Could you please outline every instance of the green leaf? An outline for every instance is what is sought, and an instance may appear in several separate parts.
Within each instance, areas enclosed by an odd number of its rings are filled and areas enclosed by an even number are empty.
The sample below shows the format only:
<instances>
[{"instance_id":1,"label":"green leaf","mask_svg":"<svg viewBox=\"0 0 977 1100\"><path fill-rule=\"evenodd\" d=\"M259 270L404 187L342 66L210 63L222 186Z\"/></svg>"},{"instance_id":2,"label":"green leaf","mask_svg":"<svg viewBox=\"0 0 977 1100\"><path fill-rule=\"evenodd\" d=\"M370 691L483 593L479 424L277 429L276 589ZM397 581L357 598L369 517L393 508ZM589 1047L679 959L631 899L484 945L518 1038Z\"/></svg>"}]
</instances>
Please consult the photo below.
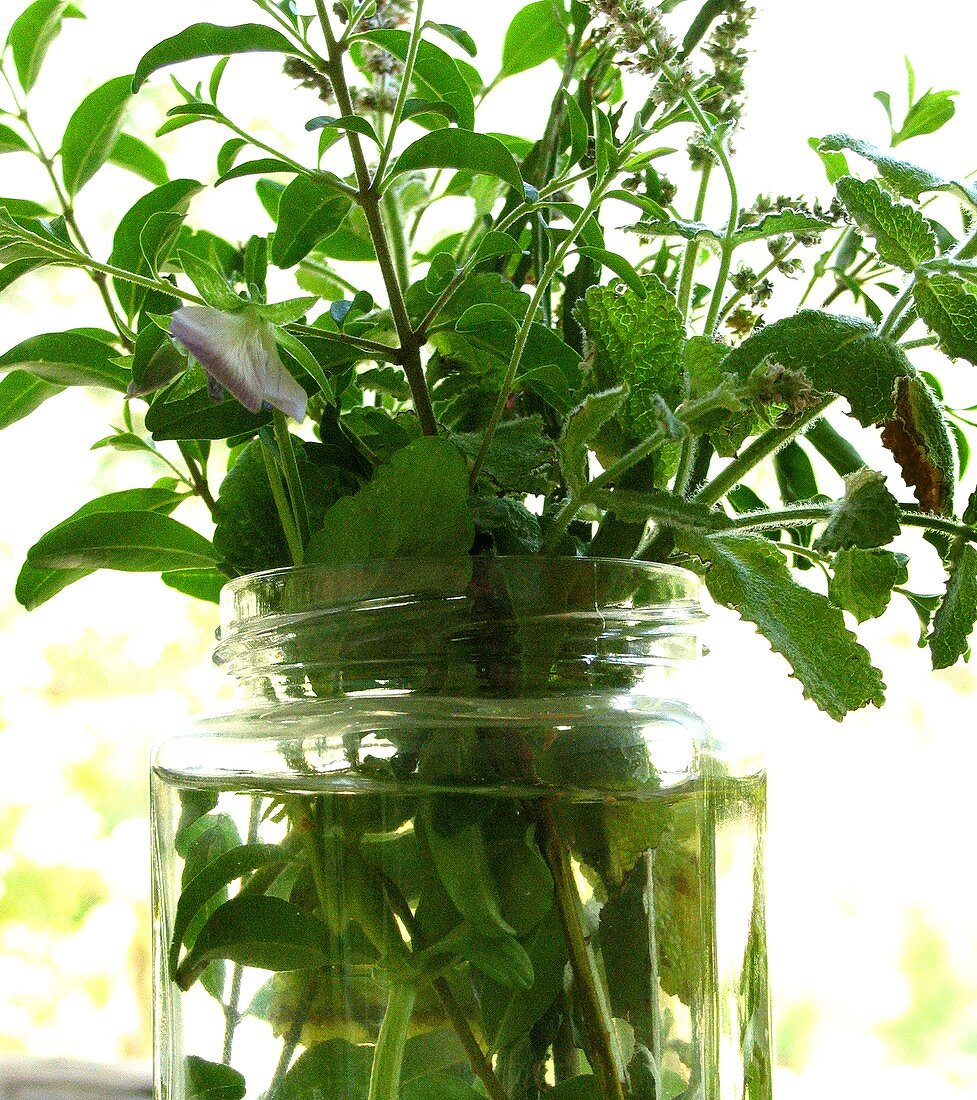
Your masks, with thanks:
<instances>
[{"instance_id":1,"label":"green leaf","mask_svg":"<svg viewBox=\"0 0 977 1100\"><path fill-rule=\"evenodd\" d=\"M839 179L850 174L849 166L846 158L843 153L822 150L820 139L812 137L808 141L808 145L821 159L829 183L833 185L837 183Z\"/></svg>"},{"instance_id":2,"label":"green leaf","mask_svg":"<svg viewBox=\"0 0 977 1100\"><path fill-rule=\"evenodd\" d=\"M483 1094L459 1077L443 1073L434 1073L412 1082L403 1084L400 1094L401 1100L481 1100Z\"/></svg>"},{"instance_id":3,"label":"green leaf","mask_svg":"<svg viewBox=\"0 0 977 1100\"><path fill-rule=\"evenodd\" d=\"M472 130L474 126L474 101L471 88L464 75L460 64L446 52L428 41L422 40L417 51L413 81L419 92L435 100L441 100L451 105L456 113L459 127L466 130ZM372 42L402 61L406 60L411 38L410 32L396 29L383 29L370 31L356 37Z\"/></svg>"},{"instance_id":4,"label":"green leaf","mask_svg":"<svg viewBox=\"0 0 977 1100\"><path fill-rule=\"evenodd\" d=\"M318 116L308 121L305 125L305 129L310 132L319 129L332 128L342 132L354 132L366 137L379 147L383 145L374 128L366 119L358 115L348 115L337 118L332 116Z\"/></svg>"},{"instance_id":5,"label":"green leaf","mask_svg":"<svg viewBox=\"0 0 977 1100\"><path fill-rule=\"evenodd\" d=\"M552 1100L601 1100L602 1093L596 1076L590 1075L581 1075L561 1082L550 1094Z\"/></svg>"},{"instance_id":6,"label":"green leaf","mask_svg":"<svg viewBox=\"0 0 977 1100\"><path fill-rule=\"evenodd\" d=\"M31 151L31 147L21 135L8 126L0 123L0 153Z\"/></svg>"},{"instance_id":7,"label":"green leaf","mask_svg":"<svg viewBox=\"0 0 977 1100\"><path fill-rule=\"evenodd\" d=\"M171 934L170 963L171 969L176 970L179 960L180 949L184 942L186 934L194 918L209 901L232 882L261 868L287 862L287 857L282 848L276 845L260 844L246 844L224 852L202 869L182 887L173 921Z\"/></svg>"},{"instance_id":8,"label":"green leaf","mask_svg":"<svg viewBox=\"0 0 977 1100\"><path fill-rule=\"evenodd\" d=\"M25 371L38 378L58 386L97 386L125 392L129 379L129 371L114 362L118 354L111 345L91 335L85 330L69 330L65 332L42 334L26 339L0 356L0 371Z\"/></svg>"},{"instance_id":9,"label":"green leaf","mask_svg":"<svg viewBox=\"0 0 977 1100\"><path fill-rule=\"evenodd\" d=\"M294 905L278 897L244 895L233 898L217 908L202 927L191 950L180 965L175 979L182 989L187 990L211 962L222 959L250 967L278 972L309 969L325 965L326 955L323 946L326 930L323 924Z\"/></svg>"},{"instance_id":10,"label":"green leaf","mask_svg":"<svg viewBox=\"0 0 977 1100\"><path fill-rule=\"evenodd\" d=\"M44 380L26 371L14 370L0 381L0 431L36 410L43 402L61 392L64 387Z\"/></svg>"},{"instance_id":11,"label":"green leaf","mask_svg":"<svg viewBox=\"0 0 977 1100\"><path fill-rule=\"evenodd\" d=\"M627 523L647 523L650 519L661 525L711 531L718 531L729 527L730 521L723 513L663 490L639 491L624 489L609 491L598 491L588 494L588 499L601 508L612 512Z\"/></svg>"},{"instance_id":12,"label":"green leaf","mask_svg":"<svg viewBox=\"0 0 977 1100\"><path fill-rule=\"evenodd\" d=\"M436 22L430 20L425 22L424 27L432 29L453 41L458 45L471 57L477 57L477 46L471 35L461 27L455 25Z\"/></svg>"},{"instance_id":13,"label":"green leaf","mask_svg":"<svg viewBox=\"0 0 977 1100\"><path fill-rule=\"evenodd\" d=\"M977 620L977 548L968 543L953 566L948 582L946 592L933 620L933 629L929 639L933 668L938 669L952 667L961 656L969 657L969 640Z\"/></svg>"},{"instance_id":14,"label":"green leaf","mask_svg":"<svg viewBox=\"0 0 977 1100\"><path fill-rule=\"evenodd\" d=\"M271 261L280 268L292 267L305 257L318 243L338 230L352 209L352 199L321 178L298 176L283 190L278 208L278 225L272 242Z\"/></svg>"},{"instance_id":15,"label":"green leaf","mask_svg":"<svg viewBox=\"0 0 977 1100\"><path fill-rule=\"evenodd\" d=\"M569 414L563 427L559 443L559 453L561 469L568 486L574 494L579 495L588 482L588 454L590 446L605 425L618 415L627 401L628 391L627 386L619 386L596 393L590 394Z\"/></svg>"},{"instance_id":16,"label":"green leaf","mask_svg":"<svg viewBox=\"0 0 977 1100\"><path fill-rule=\"evenodd\" d=\"M177 259L184 272L190 279L201 296L210 307L227 312L233 312L242 308L245 304L230 286L222 271L211 264L190 252L181 250L177 252Z\"/></svg>"},{"instance_id":17,"label":"green leaf","mask_svg":"<svg viewBox=\"0 0 977 1100\"><path fill-rule=\"evenodd\" d=\"M499 425L483 463L481 475L500 492L519 495L548 493L554 486L558 457L556 445L545 433L542 416L535 415L504 421ZM481 442L481 433L467 433L453 437L455 442L472 460L477 455Z\"/></svg>"},{"instance_id":18,"label":"green leaf","mask_svg":"<svg viewBox=\"0 0 977 1100\"><path fill-rule=\"evenodd\" d=\"M952 98L960 93L953 90L942 90L927 92L911 106L899 131L893 131L891 141L893 147L914 137L936 132L954 117L956 108Z\"/></svg>"},{"instance_id":19,"label":"green leaf","mask_svg":"<svg viewBox=\"0 0 977 1100\"><path fill-rule=\"evenodd\" d=\"M217 555L211 543L198 533L165 515L147 511L127 512L95 512L61 524L43 536L28 552L28 562L35 567L66 569L112 569L157 572L209 566L216 561Z\"/></svg>"},{"instance_id":20,"label":"green leaf","mask_svg":"<svg viewBox=\"0 0 977 1100\"><path fill-rule=\"evenodd\" d=\"M270 486L260 441L253 441L244 448L222 482L215 512L214 544L226 569L234 576L288 565L291 558ZM356 490L356 477L340 467L329 464L327 448L320 444L302 443L296 440L296 458L312 529L319 526L327 510L343 495Z\"/></svg>"},{"instance_id":21,"label":"green leaf","mask_svg":"<svg viewBox=\"0 0 977 1100\"><path fill-rule=\"evenodd\" d=\"M896 380L902 377L910 377L915 373L904 353L893 343L878 336L873 325L867 320L806 310L766 326L725 357L723 369L745 379L758 367L769 364L801 372L819 393L835 393L846 398L856 419L865 427L878 423L893 415Z\"/></svg>"},{"instance_id":22,"label":"green leaf","mask_svg":"<svg viewBox=\"0 0 977 1100\"><path fill-rule=\"evenodd\" d=\"M367 1097L369 1090L373 1051L370 1047L354 1045L343 1039L332 1039L307 1048L291 1067L281 1083L279 1095L287 1100L331 1100L346 1095L350 1097Z\"/></svg>"},{"instance_id":23,"label":"green leaf","mask_svg":"<svg viewBox=\"0 0 977 1100\"><path fill-rule=\"evenodd\" d=\"M175 440L212 440L253 435L273 418L267 409L253 414L237 401L229 400L214 402L205 385L185 398L166 400L163 394L153 402L145 414L145 425L156 441Z\"/></svg>"},{"instance_id":24,"label":"green leaf","mask_svg":"<svg viewBox=\"0 0 977 1100\"><path fill-rule=\"evenodd\" d=\"M117 142L130 96L130 76L121 76L110 80L86 96L69 120L61 143L61 167L64 183L69 196L75 196L108 159Z\"/></svg>"},{"instance_id":25,"label":"green leaf","mask_svg":"<svg viewBox=\"0 0 977 1100\"><path fill-rule=\"evenodd\" d=\"M488 135L461 129L446 128L431 132L409 146L400 154L385 183L395 176L404 172L430 168L454 168L491 176L501 179L522 194L524 186L520 170L513 156L499 140Z\"/></svg>"},{"instance_id":26,"label":"green leaf","mask_svg":"<svg viewBox=\"0 0 977 1100\"><path fill-rule=\"evenodd\" d=\"M850 176L840 180L837 185L838 194L852 218L863 232L875 239L879 256L886 262L912 273L921 263L936 257L936 239L931 227L921 212L908 204L895 202L876 180L862 181Z\"/></svg>"},{"instance_id":27,"label":"green leaf","mask_svg":"<svg viewBox=\"0 0 977 1100\"><path fill-rule=\"evenodd\" d=\"M261 158L250 160L229 168L213 182L215 187L235 179L255 175L264 175L270 173L283 173L296 174L295 166L275 158Z\"/></svg>"},{"instance_id":28,"label":"green leaf","mask_svg":"<svg viewBox=\"0 0 977 1100\"><path fill-rule=\"evenodd\" d=\"M161 157L149 146L138 138L124 132L119 134L108 156L108 162L128 170L141 177L156 186L160 186L168 182L169 178L165 163Z\"/></svg>"},{"instance_id":29,"label":"green leaf","mask_svg":"<svg viewBox=\"0 0 977 1100\"><path fill-rule=\"evenodd\" d=\"M30 92L38 79L44 59L51 44L60 33L63 19L68 18L86 18L75 5L57 0L35 0L14 21L7 38L7 43L11 48L18 79L24 92Z\"/></svg>"},{"instance_id":30,"label":"green leaf","mask_svg":"<svg viewBox=\"0 0 977 1100\"><path fill-rule=\"evenodd\" d=\"M88 515L102 512L113 513L153 511L166 515L173 511L185 498L184 494L156 487L144 489L128 490L111 493L88 502L65 520L59 527ZM41 568L28 561L22 567L16 583L15 594L18 601L28 610L33 610L73 583L89 575L93 570L89 568Z\"/></svg>"},{"instance_id":31,"label":"green leaf","mask_svg":"<svg viewBox=\"0 0 977 1100\"><path fill-rule=\"evenodd\" d=\"M676 543L709 566L705 580L711 596L720 604L737 610L744 618L754 623L773 648L787 659L807 696L835 720L870 703L880 706L884 700L884 685L880 673L872 665L868 653L845 626L842 613L824 597L794 582L781 552L766 539L731 535L695 536L687 532L677 532Z\"/></svg>"},{"instance_id":32,"label":"green leaf","mask_svg":"<svg viewBox=\"0 0 977 1100\"><path fill-rule=\"evenodd\" d=\"M467 1054L456 1033L450 1027L411 1036L405 1044L400 1081L402 1089L411 1084L446 1069L467 1064Z\"/></svg>"},{"instance_id":33,"label":"green leaf","mask_svg":"<svg viewBox=\"0 0 977 1100\"><path fill-rule=\"evenodd\" d=\"M595 261L607 268L619 277L637 297L643 300L647 298L647 290L639 274L625 257L613 252L603 249L588 247L581 247L577 249L579 254Z\"/></svg>"},{"instance_id":34,"label":"green leaf","mask_svg":"<svg viewBox=\"0 0 977 1100\"><path fill-rule=\"evenodd\" d=\"M167 249L174 243L173 222L154 221L156 214L173 212L185 217L191 200L203 187L197 180L179 179L162 185L137 200L122 218L115 232L109 263L113 266L147 277L152 274L143 249L153 252L159 262L165 258ZM147 290L119 278L112 281L125 315L131 320L138 314L147 297ZM159 296L151 296L152 308L160 301Z\"/></svg>"},{"instance_id":35,"label":"green leaf","mask_svg":"<svg viewBox=\"0 0 977 1100\"><path fill-rule=\"evenodd\" d=\"M250 24L223 26L207 23L193 24L178 34L159 43L144 54L139 62L131 82L131 92L136 93L151 74L163 67L197 58L257 52L295 54L298 48L277 30L260 24Z\"/></svg>"},{"instance_id":36,"label":"green leaf","mask_svg":"<svg viewBox=\"0 0 977 1100\"><path fill-rule=\"evenodd\" d=\"M942 349L952 358L963 358L977 366L977 289L957 275L946 273L928 273L916 281L913 292L920 315L928 327L939 337Z\"/></svg>"},{"instance_id":37,"label":"green leaf","mask_svg":"<svg viewBox=\"0 0 977 1100\"><path fill-rule=\"evenodd\" d=\"M924 510L936 514L951 514L953 507L953 499L956 482L956 463L947 423L940 400L921 377L899 379L896 386L894 415L883 426L882 441L900 465L904 481L914 489L914 494Z\"/></svg>"},{"instance_id":38,"label":"green leaf","mask_svg":"<svg viewBox=\"0 0 977 1100\"><path fill-rule=\"evenodd\" d=\"M389 464L378 469L370 482L355 494L340 500L326 512L322 529L312 536L305 560L310 564L401 557L447 557L467 555L474 537L474 527L466 506L468 495L468 467L458 450L448 441L436 436L416 440L394 454Z\"/></svg>"},{"instance_id":39,"label":"green leaf","mask_svg":"<svg viewBox=\"0 0 977 1100\"><path fill-rule=\"evenodd\" d=\"M469 498L469 508L479 535L491 537L496 553L503 555L526 555L539 553L542 536L538 518L526 508L522 502L509 497L490 497L477 496Z\"/></svg>"},{"instance_id":40,"label":"green leaf","mask_svg":"<svg viewBox=\"0 0 977 1100\"><path fill-rule=\"evenodd\" d=\"M161 574L161 579L168 587L185 595L210 603L219 604L221 591L229 578L215 569L197 569L195 570L182 570Z\"/></svg>"},{"instance_id":41,"label":"green leaf","mask_svg":"<svg viewBox=\"0 0 977 1100\"><path fill-rule=\"evenodd\" d=\"M247 1090L244 1075L226 1064L214 1063L193 1055L184 1058L184 1088L183 1095L189 1100L243 1100Z\"/></svg>"},{"instance_id":42,"label":"green leaf","mask_svg":"<svg viewBox=\"0 0 977 1100\"><path fill-rule=\"evenodd\" d=\"M520 10L510 23L504 41L501 67L498 80L526 71L560 56L566 48L568 31L557 15L557 5L550 0L536 0Z\"/></svg>"},{"instance_id":43,"label":"green leaf","mask_svg":"<svg viewBox=\"0 0 977 1100\"><path fill-rule=\"evenodd\" d=\"M643 276L646 295L643 300L631 288L622 293L611 287L591 287L577 309L577 314L594 346L593 380L597 388L602 390L623 384L629 387L630 394L619 418L626 445L635 443L652 432L657 425L657 398L663 398L668 404L676 404L680 398L683 372L684 321L672 295L655 275Z\"/></svg>"},{"instance_id":44,"label":"green leaf","mask_svg":"<svg viewBox=\"0 0 977 1100\"><path fill-rule=\"evenodd\" d=\"M824 531L815 543L817 549L830 552L855 548L872 549L886 545L899 534L901 528L899 504L887 488L882 474L865 467L845 477L845 496L833 504L831 516Z\"/></svg>"},{"instance_id":45,"label":"green leaf","mask_svg":"<svg viewBox=\"0 0 977 1100\"><path fill-rule=\"evenodd\" d=\"M766 215L757 224L743 226L734 234L733 241L735 247L755 241L782 236L792 236L804 239L819 235L833 226L825 219L794 211L788 210Z\"/></svg>"},{"instance_id":46,"label":"green leaf","mask_svg":"<svg viewBox=\"0 0 977 1100\"><path fill-rule=\"evenodd\" d=\"M832 575L829 585L829 597L835 605L853 613L859 622L881 616L889 604L893 588L908 582L908 556L885 550L848 549L837 552L832 565Z\"/></svg>"},{"instance_id":47,"label":"green leaf","mask_svg":"<svg viewBox=\"0 0 977 1100\"><path fill-rule=\"evenodd\" d=\"M971 187L959 181L951 181L912 163L901 160L879 149L872 144L843 133L828 135L820 141L819 149L824 152L836 152L845 148L867 159L877 167L882 177L896 190L908 198L917 200L922 192L936 191L950 191L971 205L977 204L977 192Z\"/></svg>"}]
</instances>

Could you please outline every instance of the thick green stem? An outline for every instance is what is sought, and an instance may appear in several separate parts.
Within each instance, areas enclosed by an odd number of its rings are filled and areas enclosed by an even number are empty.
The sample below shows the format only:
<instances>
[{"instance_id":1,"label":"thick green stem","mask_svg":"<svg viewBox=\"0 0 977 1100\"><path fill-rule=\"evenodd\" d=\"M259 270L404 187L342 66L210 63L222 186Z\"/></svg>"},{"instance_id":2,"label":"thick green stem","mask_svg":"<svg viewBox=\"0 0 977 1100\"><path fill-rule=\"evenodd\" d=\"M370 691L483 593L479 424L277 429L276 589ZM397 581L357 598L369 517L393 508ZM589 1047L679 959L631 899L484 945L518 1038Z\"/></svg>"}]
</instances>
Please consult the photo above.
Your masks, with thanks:
<instances>
[{"instance_id":1,"label":"thick green stem","mask_svg":"<svg viewBox=\"0 0 977 1100\"><path fill-rule=\"evenodd\" d=\"M300 544L304 548L308 541L310 532L307 505L294 447L295 441L289 431L285 414L276 409L274 413L274 427L275 437L282 463L286 484Z\"/></svg>"},{"instance_id":2,"label":"thick green stem","mask_svg":"<svg viewBox=\"0 0 977 1100\"><path fill-rule=\"evenodd\" d=\"M222 1057L223 1064L230 1065L232 1056L234 1035L242 1016L239 1009L243 978L244 966L239 963L235 963L232 971L231 988L228 1003L225 1007L225 1032ZM260 824L262 798L258 795L253 795L251 802L247 840L248 845L256 843Z\"/></svg>"},{"instance_id":3,"label":"thick green stem","mask_svg":"<svg viewBox=\"0 0 977 1100\"><path fill-rule=\"evenodd\" d=\"M414 25L409 44L396 103L387 137L376 172L376 180L382 180L391 157L396 134L402 119L409 92L422 35L424 0L416 0Z\"/></svg>"},{"instance_id":4,"label":"thick green stem","mask_svg":"<svg viewBox=\"0 0 977 1100\"><path fill-rule=\"evenodd\" d=\"M586 1040L586 1053L597 1080L601 1100L624 1100L625 1069L617 1050L606 994L602 995L590 948L585 939L581 922L581 902L575 883L568 853L562 842L551 806L545 806L539 815L544 854L554 882L555 900L569 955L574 984L573 994Z\"/></svg>"},{"instance_id":5,"label":"thick green stem","mask_svg":"<svg viewBox=\"0 0 977 1100\"><path fill-rule=\"evenodd\" d=\"M831 393L786 426L773 428L761 435L734 460L727 465L719 474L691 499L707 505L716 504L741 481L746 474L766 458L803 431L804 427L823 413L836 398Z\"/></svg>"},{"instance_id":6,"label":"thick green stem","mask_svg":"<svg viewBox=\"0 0 977 1100\"><path fill-rule=\"evenodd\" d=\"M688 318L695 269L699 253L699 243L693 239L686 246L683 257L677 303L684 319ZM702 219L713 165L707 162L702 171L693 219L698 222Z\"/></svg>"},{"instance_id":7,"label":"thick green stem","mask_svg":"<svg viewBox=\"0 0 977 1100\"><path fill-rule=\"evenodd\" d=\"M387 1005L375 1049L369 1088L368 1100L400 1100L400 1078L404 1051L416 996L416 987L410 983L400 983L389 986Z\"/></svg>"},{"instance_id":8,"label":"thick green stem","mask_svg":"<svg viewBox=\"0 0 977 1100\"><path fill-rule=\"evenodd\" d=\"M915 286L915 276L908 281L908 282L894 304L891 310L878 331L879 337L886 337L894 334L897 327L902 319L911 300Z\"/></svg>"}]
</instances>

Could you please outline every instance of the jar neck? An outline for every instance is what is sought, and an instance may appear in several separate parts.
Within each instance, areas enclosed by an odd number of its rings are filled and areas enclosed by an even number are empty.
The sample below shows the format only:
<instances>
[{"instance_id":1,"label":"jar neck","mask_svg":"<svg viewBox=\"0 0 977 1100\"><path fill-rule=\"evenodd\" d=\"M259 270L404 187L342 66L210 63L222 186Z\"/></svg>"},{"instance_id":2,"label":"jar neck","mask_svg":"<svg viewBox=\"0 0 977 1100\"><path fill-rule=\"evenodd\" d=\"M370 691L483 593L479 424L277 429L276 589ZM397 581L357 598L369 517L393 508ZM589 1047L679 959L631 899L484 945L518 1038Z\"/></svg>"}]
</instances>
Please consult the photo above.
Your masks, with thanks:
<instances>
[{"instance_id":1,"label":"jar neck","mask_svg":"<svg viewBox=\"0 0 977 1100\"><path fill-rule=\"evenodd\" d=\"M527 699L596 693L645 693L672 668L699 655L698 625L703 617L697 601L695 577L667 567L584 559L471 558L450 562L381 562L355 566L285 570L232 582L223 602L224 621L215 657L252 698L278 702L401 695L461 698Z\"/></svg>"}]
</instances>

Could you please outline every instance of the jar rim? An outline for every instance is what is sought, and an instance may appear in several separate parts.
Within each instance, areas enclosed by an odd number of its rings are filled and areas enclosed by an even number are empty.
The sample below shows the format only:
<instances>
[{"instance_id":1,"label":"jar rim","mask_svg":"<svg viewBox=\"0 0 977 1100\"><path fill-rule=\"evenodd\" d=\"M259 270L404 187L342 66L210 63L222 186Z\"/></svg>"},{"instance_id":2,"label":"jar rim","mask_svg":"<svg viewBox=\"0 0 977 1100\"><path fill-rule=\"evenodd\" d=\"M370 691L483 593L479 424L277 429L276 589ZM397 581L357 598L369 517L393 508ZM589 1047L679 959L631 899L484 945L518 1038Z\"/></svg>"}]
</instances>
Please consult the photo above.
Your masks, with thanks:
<instances>
[{"instance_id":1,"label":"jar rim","mask_svg":"<svg viewBox=\"0 0 977 1100\"><path fill-rule=\"evenodd\" d=\"M219 640L223 644L250 632L310 614L348 611L359 605L421 594L447 600L462 598L480 571L504 578L507 582L526 583L545 577L549 583L563 581L584 604L576 610L604 615L624 612L628 618L678 626L697 622L706 617L700 602L700 580L693 572L674 565L616 558L522 555L467 556L444 558L394 558L282 567L248 574L229 581L221 591Z\"/></svg>"}]
</instances>

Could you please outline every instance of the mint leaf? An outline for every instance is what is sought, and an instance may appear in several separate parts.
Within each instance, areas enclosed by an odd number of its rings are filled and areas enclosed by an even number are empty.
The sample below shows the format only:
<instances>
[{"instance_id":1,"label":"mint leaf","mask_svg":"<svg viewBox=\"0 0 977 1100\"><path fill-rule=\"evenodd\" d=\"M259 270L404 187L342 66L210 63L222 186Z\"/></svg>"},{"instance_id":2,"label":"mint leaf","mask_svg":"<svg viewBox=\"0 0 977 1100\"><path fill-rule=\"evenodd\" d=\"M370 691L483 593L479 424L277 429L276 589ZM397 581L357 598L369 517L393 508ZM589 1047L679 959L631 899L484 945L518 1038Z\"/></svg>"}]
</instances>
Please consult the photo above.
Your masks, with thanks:
<instances>
[{"instance_id":1,"label":"mint leaf","mask_svg":"<svg viewBox=\"0 0 977 1100\"><path fill-rule=\"evenodd\" d=\"M884 685L879 671L873 667L868 653L845 626L841 610L833 606L826 598L794 582L781 552L766 539L723 534L706 537L679 530L676 534L676 544L709 566L705 578L708 591L719 604L737 610L746 619L754 623L773 648L787 659L807 696L835 720L870 703L879 706L884 702Z\"/></svg>"},{"instance_id":2,"label":"mint leaf","mask_svg":"<svg viewBox=\"0 0 977 1100\"><path fill-rule=\"evenodd\" d=\"M929 637L933 668L938 669L952 667L962 655L966 659L969 655L969 639L977 622L977 549L971 544L966 544L949 578L945 595L934 617L932 632Z\"/></svg>"},{"instance_id":3,"label":"mint leaf","mask_svg":"<svg viewBox=\"0 0 977 1100\"><path fill-rule=\"evenodd\" d=\"M672 295L657 276L647 275L642 280L647 296L642 299L631 288L621 293L612 287L591 287L577 309L577 315L593 344L595 355L593 373L597 388L604 389L624 384L629 387L630 394L620 415L620 422L626 442L634 443L652 432L659 422L655 397L660 396L671 405L677 404L681 394L683 370L684 322Z\"/></svg>"},{"instance_id":4,"label":"mint leaf","mask_svg":"<svg viewBox=\"0 0 977 1100\"><path fill-rule=\"evenodd\" d=\"M588 482L588 448L604 425L619 413L627 399L628 391L626 386L618 386L613 388L589 395L570 413L564 425L559 443L560 464L563 475L571 492L579 494Z\"/></svg>"},{"instance_id":5,"label":"mint leaf","mask_svg":"<svg viewBox=\"0 0 977 1100\"><path fill-rule=\"evenodd\" d=\"M913 163L901 160L879 149L870 143L843 133L836 133L821 139L819 150L823 152L836 152L845 148L867 159L877 167L882 177L894 188L906 197L916 200L922 192L936 191L950 191L971 205L977 204L977 191L958 181L951 181Z\"/></svg>"},{"instance_id":6,"label":"mint leaf","mask_svg":"<svg viewBox=\"0 0 977 1100\"><path fill-rule=\"evenodd\" d=\"M780 236L790 236L802 238L808 238L819 235L833 226L830 221L792 209L766 215L757 224L741 226L734 235L733 242L735 247L755 241Z\"/></svg>"},{"instance_id":7,"label":"mint leaf","mask_svg":"<svg viewBox=\"0 0 977 1100\"><path fill-rule=\"evenodd\" d=\"M905 355L895 344L878 336L872 323L860 318L833 315L813 310L806 310L767 326L729 353L722 367L746 379L756 367L769 363L803 373L819 393L836 393L848 400L852 413L864 427L875 424L891 416L894 410L893 393L897 379L914 375L914 369Z\"/></svg>"},{"instance_id":8,"label":"mint leaf","mask_svg":"<svg viewBox=\"0 0 977 1100\"><path fill-rule=\"evenodd\" d=\"M928 327L939 337L942 349L952 358L963 358L977 366L977 289L956 275L945 273L928 275L918 280L914 288L914 296L920 315Z\"/></svg>"},{"instance_id":9,"label":"mint leaf","mask_svg":"<svg viewBox=\"0 0 977 1100\"><path fill-rule=\"evenodd\" d=\"M854 614L859 623L881 616L889 604L894 586L908 582L907 555L877 549L871 550L851 549L839 551L835 556L829 588L829 597L834 604Z\"/></svg>"},{"instance_id":10,"label":"mint leaf","mask_svg":"<svg viewBox=\"0 0 977 1100\"><path fill-rule=\"evenodd\" d=\"M862 231L875 239L879 256L884 260L911 273L922 263L936 256L936 239L931 227L921 212L908 204L895 202L876 180L862 181L849 176L840 180L837 185L838 194L852 218Z\"/></svg>"},{"instance_id":11,"label":"mint leaf","mask_svg":"<svg viewBox=\"0 0 977 1100\"><path fill-rule=\"evenodd\" d=\"M544 494L553 489L558 458L556 444L545 434L542 416L537 415L505 421L499 425L484 461L481 476L501 492L513 494ZM482 438L480 433L465 433L455 437L454 441L472 460L477 454Z\"/></svg>"},{"instance_id":12,"label":"mint leaf","mask_svg":"<svg viewBox=\"0 0 977 1100\"><path fill-rule=\"evenodd\" d=\"M921 377L899 379L896 386L894 415L884 424L882 440L901 466L904 481L914 489L915 496L924 510L936 514L948 514L952 512L956 473L954 454L947 424L940 401Z\"/></svg>"},{"instance_id":13,"label":"mint leaf","mask_svg":"<svg viewBox=\"0 0 977 1100\"><path fill-rule=\"evenodd\" d=\"M952 98L960 93L954 90L943 90L927 92L911 106L899 131L893 130L891 143L893 147L914 137L935 132L944 126L954 116L956 108Z\"/></svg>"},{"instance_id":14,"label":"mint leaf","mask_svg":"<svg viewBox=\"0 0 977 1100\"><path fill-rule=\"evenodd\" d=\"M884 475L865 467L845 477L846 492L844 497L832 505L832 515L824 531L815 544L818 550L830 551L853 549L872 549L888 544L900 531L900 512L898 503L886 487Z\"/></svg>"},{"instance_id":15,"label":"mint leaf","mask_svg":"<svg viewBox=\"0 0 977 1100\"><path fill-rule=\"evenodd\" d=\"M424 437L395 452L389 464L378 469L370 482L354 495L342 498L326 512L322 529L312 536L306 557L308 563L363 561L384 558L458 556L468 554L474 537L474 526L468 510L468 465L457 448L441 437Z\"/></svg>"}]
</instances>

